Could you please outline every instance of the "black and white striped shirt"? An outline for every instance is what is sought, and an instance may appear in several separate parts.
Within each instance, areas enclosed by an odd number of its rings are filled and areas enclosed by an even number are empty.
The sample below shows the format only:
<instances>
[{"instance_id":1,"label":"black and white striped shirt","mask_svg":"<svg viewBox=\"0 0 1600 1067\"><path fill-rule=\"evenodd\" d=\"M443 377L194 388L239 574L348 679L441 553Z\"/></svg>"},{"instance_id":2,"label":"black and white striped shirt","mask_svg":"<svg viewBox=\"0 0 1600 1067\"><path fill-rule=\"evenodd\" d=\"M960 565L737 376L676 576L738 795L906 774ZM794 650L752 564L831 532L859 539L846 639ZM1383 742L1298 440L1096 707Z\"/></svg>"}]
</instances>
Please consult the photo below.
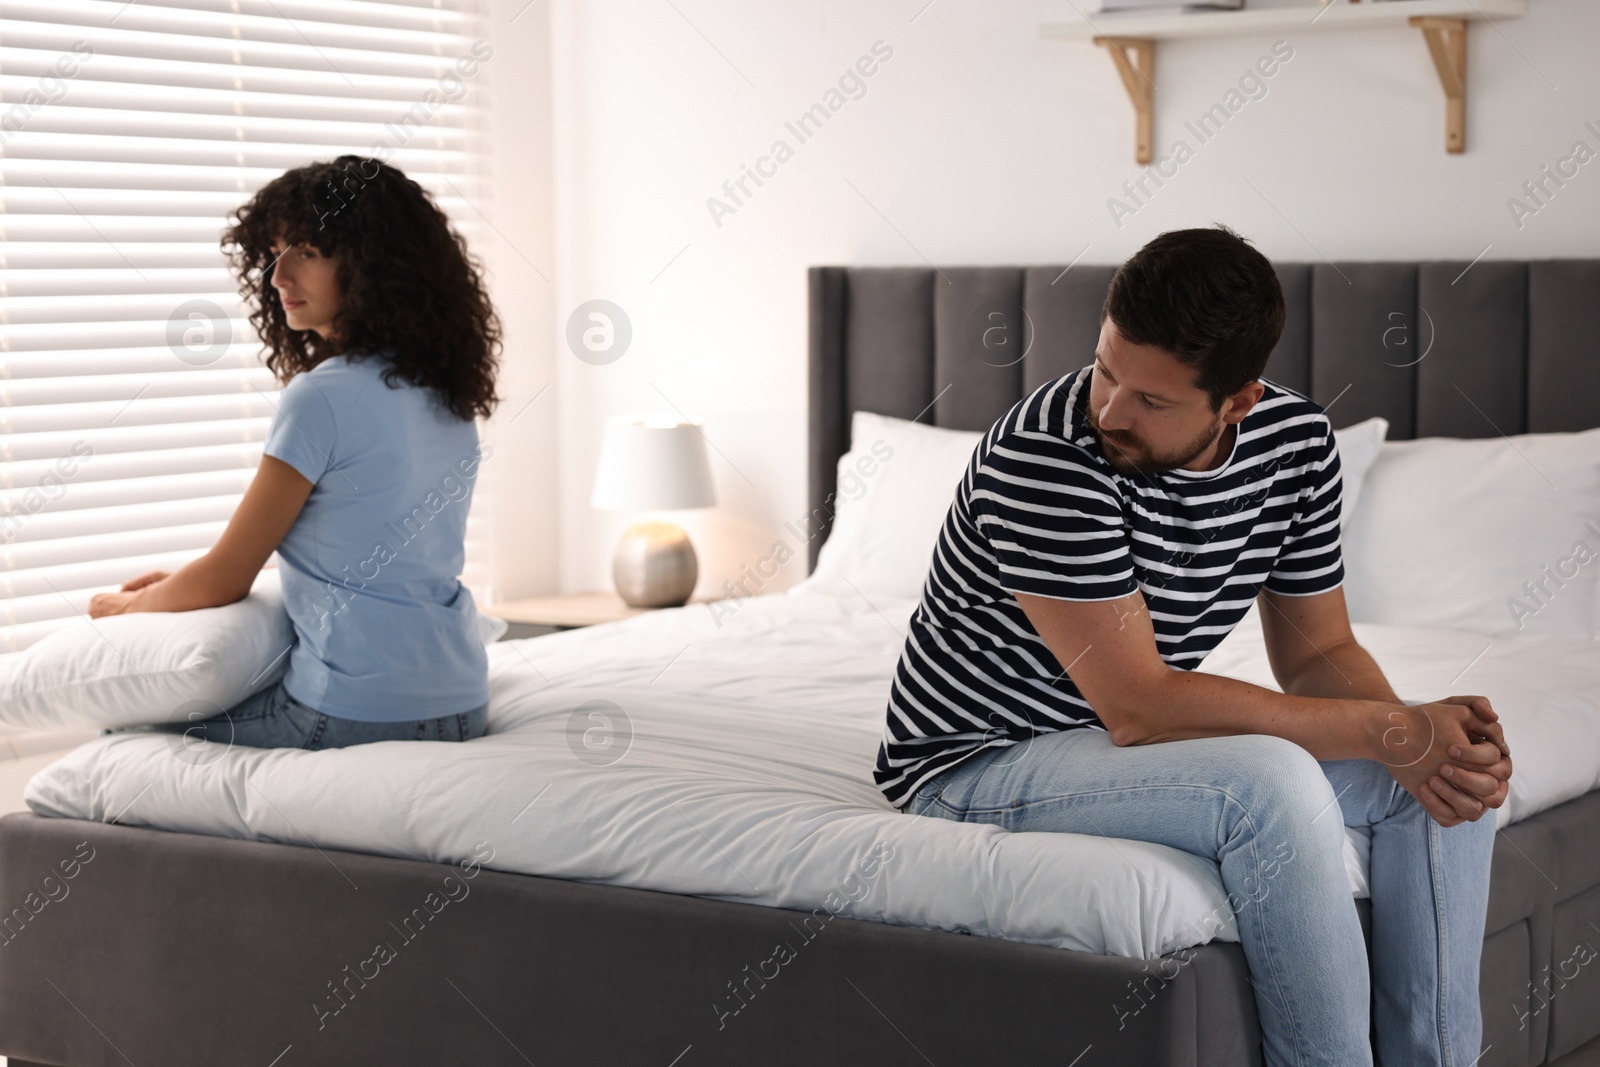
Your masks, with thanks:
<instances>
[{"instance_id":1,"label":"black and white striped shirt","mask_svg":"<svg viewBox=\"0 0 1600 1067\"><path fill-rule=\"evenodd\" d=\"M1105 727L1033 628L1012 594L1101 602L1142 592L1162 659L1173 668L1195 669L1243 617L1261 588L1289 595L1314 595L1334 589L1344 580L1339 535L1341 474L1333 431L1321 408L1299 394L1261 378L1266 393L1238 425L1231 453L1223 465L1208 471L1175 470L1154 476L1124 475L1108 464L1084 418L1092 369L1087 367L1047 383L1020 401L988 431L975 450L946 517L895 676L873 777L890 802L900 808L922 783L986 747L1014 745L1040 733L1078 727Z\"/></svg>"}]
</instances>

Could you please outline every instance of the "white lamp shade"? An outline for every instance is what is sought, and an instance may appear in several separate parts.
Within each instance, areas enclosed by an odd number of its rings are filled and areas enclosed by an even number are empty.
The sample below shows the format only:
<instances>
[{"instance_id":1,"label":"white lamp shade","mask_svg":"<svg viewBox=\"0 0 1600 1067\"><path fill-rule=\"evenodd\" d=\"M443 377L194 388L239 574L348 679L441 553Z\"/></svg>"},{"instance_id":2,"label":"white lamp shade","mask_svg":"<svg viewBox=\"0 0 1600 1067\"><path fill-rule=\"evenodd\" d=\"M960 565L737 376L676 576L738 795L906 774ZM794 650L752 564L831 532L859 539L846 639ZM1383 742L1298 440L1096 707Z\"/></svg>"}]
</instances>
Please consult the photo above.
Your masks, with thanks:
<instances>
[{"instance_id":1,"label":"white lamp shade","mask_svg":"<svg viewBox=\"0 0 1600 1067\"><path fill-rule=\"evenodd\" d=\"M613 510L670 510L709 507L717 502L703 433L697 423L652 423L626 418L610 420L603 443L591 500L592 507Z\"/></svg>"}]
</instances>

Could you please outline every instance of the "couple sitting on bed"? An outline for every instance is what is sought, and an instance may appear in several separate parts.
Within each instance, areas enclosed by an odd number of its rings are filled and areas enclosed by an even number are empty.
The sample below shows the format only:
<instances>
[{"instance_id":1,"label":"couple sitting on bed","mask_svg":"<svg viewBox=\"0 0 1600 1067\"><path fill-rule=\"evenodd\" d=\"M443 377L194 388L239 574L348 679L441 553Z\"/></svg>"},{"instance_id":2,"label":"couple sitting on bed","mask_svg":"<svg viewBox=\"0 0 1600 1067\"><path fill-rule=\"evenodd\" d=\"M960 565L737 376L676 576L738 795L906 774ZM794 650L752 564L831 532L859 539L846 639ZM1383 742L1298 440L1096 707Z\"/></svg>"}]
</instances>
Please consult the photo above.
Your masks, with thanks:
<instances>
[{"instance_id":1,"label":"couple sitting on bed","mask_svg":"<svg viewBox=\"0 0 1600 1067\"><path fill-rule=\"evenodd\" d=\"M1386 1067L1468 1067L1480 1058L1479 968L1496 819L1511 773L1509 750L1488 699L1467 694L1408 707L1353 636L1341 587L1341 468L1331 424L1317 404L1260 377L1285 321L1285 303L1272 265L1234 232L1221 228L1163 233L1115 272L1092 365L1040 386L993 425L974 452L947 514L895 676L874 777L890 802L913 813L1025 831L1071 832L1155 842L1218 861L1251 976L1269 1067L1373 1064L1373 1051ZM1194 670L1256 602L1270 663L1282 693ZM1345 826L1370 827L1371 961L1342 859Z\"/></svg>"},{"instance_id":2,"label":"couple sitting on bed","mask_svg":"<svg viewBox=\"0 0 1600 1067\"><path fill-rule=\"evenodd\" d=\"M1108 291L1093 365L1040 386L993 426L974 453L948 514L894 680L875 778L890 802L913 813L1029 831L1077 832L1161 843L1218 861L1237 919L1271 1065L1369 1065L1369 961L1341 859L1345 825L1371 827L1372 960L1378 1053L1385 1064L1468 1067L1479 1054L1478 970L1495 822L1512 767L1491 703L1479 695L1406 706L1352 635L1342 595L1340 462L1329 420L1310 400L1259 378L1284 324L1284 301L1272 266L1239 236L1221 228L1163 233L1119 269ZM173 574L150 573L92 601L91 615L204 608L240 600L275 549L296 641L281 681L217 716L174 727L221 744L318 749L392 739L466 740L485 733L487 667L471 595L459 584L466 514L480 457L473 417L492 411L499 324L464 247L421 188L379 160L345 157L287 172L245 204L223 240L283 390L256 477L215 548ZM1279 692L1193 670L1257 601Z\"/></svg>"}]
</instances>

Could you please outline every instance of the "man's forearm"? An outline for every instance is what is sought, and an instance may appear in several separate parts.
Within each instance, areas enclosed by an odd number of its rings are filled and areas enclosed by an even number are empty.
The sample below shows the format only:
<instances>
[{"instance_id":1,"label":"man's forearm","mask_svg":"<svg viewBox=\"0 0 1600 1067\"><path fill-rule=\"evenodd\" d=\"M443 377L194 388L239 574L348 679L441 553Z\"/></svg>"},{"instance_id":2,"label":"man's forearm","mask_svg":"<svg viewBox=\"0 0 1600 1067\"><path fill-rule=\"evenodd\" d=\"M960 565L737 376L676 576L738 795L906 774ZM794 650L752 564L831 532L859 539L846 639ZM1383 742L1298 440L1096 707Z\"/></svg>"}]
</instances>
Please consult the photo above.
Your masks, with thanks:
<instances>
[{"instance_id":1,"label":"man's forearm","mask_svg":"<svg viewBox=\"0 0 1600 1067\"><path fill-rule=\"evenodd\" d=\"M1392 704L1402 703L1370 654L1353 639L1323 650L1308 659L1295 675L1284 684L1284 692L1300 696L1376 700Z\"/></svg>"},{"instance_id":2,"label":"man's forearm","mask_svg":"<svg viewBox=\"0 0 1600 1067\"><path fill-rule=\"evenodd\" d=\"M1373 697L1324 697L1280 693L1246 682L1200 672L1169 670L1146 692L1130 696L1111 731L1118 745L1249 734L1267 734L1294 741L1320 760L1372 758L1379 748L1393 702Z\"/></svg>"}]
</instances>

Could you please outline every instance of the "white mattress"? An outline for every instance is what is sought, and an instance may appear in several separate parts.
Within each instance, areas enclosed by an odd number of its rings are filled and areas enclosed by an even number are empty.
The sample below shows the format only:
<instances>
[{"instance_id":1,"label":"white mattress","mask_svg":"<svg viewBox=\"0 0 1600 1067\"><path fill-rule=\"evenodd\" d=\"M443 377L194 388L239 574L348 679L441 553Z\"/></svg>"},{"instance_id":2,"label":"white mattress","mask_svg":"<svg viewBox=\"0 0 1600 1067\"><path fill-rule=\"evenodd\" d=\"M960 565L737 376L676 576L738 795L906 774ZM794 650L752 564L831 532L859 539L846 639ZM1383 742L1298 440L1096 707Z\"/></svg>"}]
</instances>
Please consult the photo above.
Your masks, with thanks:
<instances>
[{"instance_id":1,"label":"white mattress","mask_svg":"<svg viewBox=\"0 0 1600 1067\"><path fill-rule=\"evenodd\" d=\"M1145 959L1237 933L1214 863L1164 846L1075 835L1026 833L905 815L889 807L870 779L890 681L912 603L834 597L802 589L750 600L718 623L706 606L652 613L627 622L491 646L490 736L463 744L392 742L319 752L233 748L205 766L176 759L165 735L120 734L87 742L33 777L24 796L37 813L448 862L464 860L486 841L496 869L836 914ZM1477 690L1493 696L1506 721L1519 771L1502 819L1524 816L1592 789L1600 769L1598 689L1593 642L1495 641L1459 634L1362 627L1358 633L1408 698ZM1258 631L1247 621L1208 662L1206 668L1269 682ZM1353 834L1346 853L1353 892L1364 893L1365 840ZM613 702L610 726L578 710L594 699Z\"/></svg>"}]
</instances>

